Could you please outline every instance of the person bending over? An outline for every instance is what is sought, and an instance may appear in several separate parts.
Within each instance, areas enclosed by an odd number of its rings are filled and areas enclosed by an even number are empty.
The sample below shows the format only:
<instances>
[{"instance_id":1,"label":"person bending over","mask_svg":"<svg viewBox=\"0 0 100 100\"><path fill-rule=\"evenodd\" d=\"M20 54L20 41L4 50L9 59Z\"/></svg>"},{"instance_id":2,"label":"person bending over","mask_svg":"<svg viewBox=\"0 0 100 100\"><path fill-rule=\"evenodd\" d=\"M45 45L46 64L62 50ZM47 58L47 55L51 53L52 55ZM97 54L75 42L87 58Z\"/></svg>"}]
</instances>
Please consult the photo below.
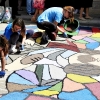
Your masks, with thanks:
<instances>
[{"instance_id":1,"label":"person bending over","mask_svg":"<svg viewBox=\"0 0 100 100\"><path fill-rule=\"evenodd\" d=\"M37 27L41 29L45 30L45 32L51 40L56 40L56 36L58 31L62 32L67 38L67 36L64 30L61 29L58 24L63 20L61 19L67 18L65 19L70 19L71 22L74 21L74 13L73 15L74 11L74 8L71 6L66 6L62 8L60 7L52 7L45 10L37 19Z\"/></svg>"},{"instance_id":2,"label":"person bending over","mask_svg":"<svg viewBox=\"0 0 100 100\"><path fill-rule=\"evenodd\" d=\"M5 66L8 54L9 44L7 40L4 36L0 35L0 54L1 66L0 77L6 76L5 75Z\"/></svg>"},{"instance_id":3,"label":"person bending over","mask_svg":"<svg viewBox=\"0 0 100 100\"><path fill-rule=\"evenodd\" d=\"M23 19L19 18L16 18L13 22L13 23L8 24L8 25L5 29L4 35L9 42L10 46L10 48L9 52L12 53L13 51L13 53L17 52L16 46L17 44L17 47L20 42L19 49L22 50L24 49L24 44L25 40L32 37L34 33L34 31L32 30L26 30L26 29Z\"/></svg>"}]
</instances>

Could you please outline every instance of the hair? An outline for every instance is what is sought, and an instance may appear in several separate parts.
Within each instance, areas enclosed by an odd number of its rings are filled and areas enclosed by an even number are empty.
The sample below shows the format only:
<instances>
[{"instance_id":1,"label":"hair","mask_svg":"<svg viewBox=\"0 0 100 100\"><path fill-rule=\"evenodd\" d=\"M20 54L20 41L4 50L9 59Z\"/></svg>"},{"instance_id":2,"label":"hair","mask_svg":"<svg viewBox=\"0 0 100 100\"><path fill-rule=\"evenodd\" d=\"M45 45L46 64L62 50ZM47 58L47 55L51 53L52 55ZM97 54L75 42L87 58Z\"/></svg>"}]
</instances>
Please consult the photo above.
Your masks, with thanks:
<instances>
[{"instance_id":1,"label":"hair","mask_svg":"<svg viewBox=\"0 0 100 100\"><path fill-rule=\"evenodd\" d=\"M5 57L8 53L9 49L9 43L7 39L2 35L0 35L0 47L4 48L3 49L4 55Z\"/></svg>"},{"instance_id":2,"label":"hair","mask_svg":"<svg viewBox=\"0 0 100 100\"><path fill-rule=\"evenodd\" d=\"M69 15L70 22L74 22L74 7L70 6L66 6L62 8L66 11L68 11Z\"/></svg>"},{"instance_id":3,"label":"hair","mask_svg":"<svg viewBox=\"0 0 100 100\"><path fill-rule=\"evenodd\" d=\"M26 27L25 29L25 24L23 20L24 19L18 18L17 18L13 21L12 28L13 30L14 26L15 25L16 25L20 27L21 27L21 35L24 36L25 35Z\"/></svg>"}]
</instances>

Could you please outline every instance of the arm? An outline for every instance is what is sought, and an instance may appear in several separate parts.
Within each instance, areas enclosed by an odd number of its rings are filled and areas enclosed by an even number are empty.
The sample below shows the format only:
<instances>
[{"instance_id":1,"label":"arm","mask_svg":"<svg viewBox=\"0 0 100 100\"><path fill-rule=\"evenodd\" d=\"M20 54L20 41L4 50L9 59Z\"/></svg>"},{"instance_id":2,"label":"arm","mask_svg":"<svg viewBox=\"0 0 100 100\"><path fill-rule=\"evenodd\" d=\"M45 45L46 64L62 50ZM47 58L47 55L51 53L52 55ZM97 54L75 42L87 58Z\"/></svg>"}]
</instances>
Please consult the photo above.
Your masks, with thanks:
<instances>
[{"instance_id":1,"label":"arm","mask_svg":"<svg viewBox=\"0 0 100 100\"><path fill-rule=\"evenodd\" d=\"M57 26L58 24L58 22L54 21L54 23L57 27L58 32L59 31L63 33L66 31L62 29L58 26Z\"/></svg>"},{"instance_id":2,"label":"arm","mask_svg":"<svg viewBox=\"0 0 100 100\"><path fill-rule=\"evenodd\" d=\"M1 52L1 70L4 71L5 70L5 66L6 60L5 59L3 49Z\"/></svg>"},{"instance_id":3,"label":"arm","mask_svg":"<svg viewBox=\"0 0 100 100\"><path fill-rule=\"evenodd\" d=\"M23 46L26 39L26 33L25 32L27 31L23 32L20 33L22 37L22 43L21 43Z\"/></svg>"},{"instance_id":4,"label":"arm","mask_svg":"<svg viewBox=\"0 0 100 100\"><path fill-rule=\"evenodd\" d=\"M59 31L63 33L66 31L62 29L58 26L57 26L58 24L58 22L54 21L54 23L57 27L58 32Z\"/></svg>"},{"instance_id":5,"label":"arm","mask_svg":"<svg viewBox=\"0 0 100 100\"><path fill-rule=\"evenodd\" d=\"M23 35L22 44L23 46L26 39L26 34L24 37Z\"/></svg>"}]
</instances>

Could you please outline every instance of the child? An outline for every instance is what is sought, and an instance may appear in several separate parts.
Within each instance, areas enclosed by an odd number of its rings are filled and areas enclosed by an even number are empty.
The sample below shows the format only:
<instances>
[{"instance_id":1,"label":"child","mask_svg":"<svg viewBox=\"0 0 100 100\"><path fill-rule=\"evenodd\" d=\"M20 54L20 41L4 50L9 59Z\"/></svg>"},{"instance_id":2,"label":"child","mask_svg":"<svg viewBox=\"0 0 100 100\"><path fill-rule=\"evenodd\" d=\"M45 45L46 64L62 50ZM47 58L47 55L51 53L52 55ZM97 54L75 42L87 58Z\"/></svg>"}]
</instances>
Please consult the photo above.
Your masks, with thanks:
<instances>
[{"instance_id":1,"label":"child","mask_svg":"<svg viewBox=\"0 0 100 100\"><path fill-rule=\"evenodd\" d=\"M70 19L70 22L73 22L74 20L74 13L73 15L74 11L74 8L71 6L66 6L62 8L60 7L52 7L45 10L37 19L37 27L43 30L45 30L45 32L51 40L56 40L57 32L59 31L63 33L64 37L67 37L66 31L62 30L59 26L58 24L62 21L63 18Z\"/></svg>"},{"instance_id":2,"label":"child","mask_svg":"<svg viewBox=\"0 0 100 100\"><path fill-rule=\"evenodd\" d=\"M33 30L26 30L26 29L23 19L19 18L16 18L13 22L13 23L8 24L8 25L5 29L4 35L9 42L10 46L10 51L9 49L10 53L14 53L17 52L16 46L18 46L16 45L20 43L19 48L19 50L23 50L24 48L24 44L25 40L32 37L34 32Z\"/></svg>"},{"instance_id":3,"label":"child","mask_svg":"<svg viewBox=\"0 0 100 100\"><path fill-rule=\"evenodd\" d=\"M40 15L44 10L44 2L46 1L42 0L34 0L33 2L33 6L35 9L35 13L31 19L31 21L35 22L39 14Z\"/></svg>"},{"instance_id":4,"label":"child","mask_svg":"<svg viewBox=\"0 0 100 100\"><path fill-rule=\"evenodd\" d=\"M0 77L3 77L5 74L5 67L6 61L6 57L8 53L8 49L9 47L8 42L5 37L0 35L0 54L1 66Z\"/></svg>"}]
</instances>

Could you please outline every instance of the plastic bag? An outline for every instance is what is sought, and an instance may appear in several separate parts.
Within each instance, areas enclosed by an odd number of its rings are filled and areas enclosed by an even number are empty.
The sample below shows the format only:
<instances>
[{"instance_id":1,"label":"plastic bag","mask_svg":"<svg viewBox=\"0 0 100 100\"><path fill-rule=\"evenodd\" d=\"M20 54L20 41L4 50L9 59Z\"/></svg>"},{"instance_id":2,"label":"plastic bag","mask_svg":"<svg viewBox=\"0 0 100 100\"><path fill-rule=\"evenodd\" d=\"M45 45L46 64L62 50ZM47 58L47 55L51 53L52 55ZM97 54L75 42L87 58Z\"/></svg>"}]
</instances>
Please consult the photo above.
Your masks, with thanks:
<instances>
[{"instance_id":1,"label":"plastic bag","mask_svg":"<svg viewBox=\"0 0 100 100\"><path fill-rule=\"evenodd\" d=\"M2 19L2 22L7 23L9 23L11 19L11 12L9 7L6 7L5 13Z\"/></svg>"},{"instance_id":2,"label":"plastic bag","mask_svg":"<svg viewBox=\"0 0 100 100\"><path fill-rule=\"evenodd\" d=\"M4 7L2 6L0 6L0 20L1 22L5 12L4 10Z\"/></svg>"}]
</instances>

